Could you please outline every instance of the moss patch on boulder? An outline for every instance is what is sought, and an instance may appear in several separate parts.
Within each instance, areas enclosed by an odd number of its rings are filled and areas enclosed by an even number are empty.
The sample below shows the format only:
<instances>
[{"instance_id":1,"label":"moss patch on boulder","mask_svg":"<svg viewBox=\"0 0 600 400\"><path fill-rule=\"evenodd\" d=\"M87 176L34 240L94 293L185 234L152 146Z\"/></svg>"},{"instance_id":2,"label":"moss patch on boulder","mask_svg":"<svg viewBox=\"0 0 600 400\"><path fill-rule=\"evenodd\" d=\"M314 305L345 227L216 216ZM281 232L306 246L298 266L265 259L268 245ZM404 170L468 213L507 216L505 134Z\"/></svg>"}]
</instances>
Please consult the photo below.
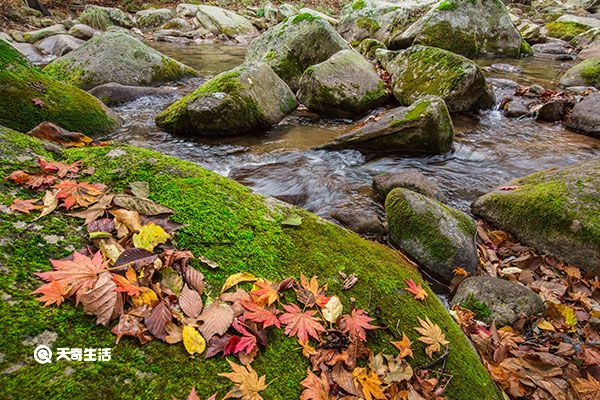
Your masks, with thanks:
<instances>
[{"instance_id":1,"label":"moss patch on boulder","mask_svg":"<svg viewBox=\"0 0 600 400\"><path fill-rule=\"evenodd\" d=\"M564 40L569 41L576 37L578 35L585 32L591 28L586 25L572 21L554 21L549 23L545 26L548 32L548 36Z\"/></svg>"}]
</instances>

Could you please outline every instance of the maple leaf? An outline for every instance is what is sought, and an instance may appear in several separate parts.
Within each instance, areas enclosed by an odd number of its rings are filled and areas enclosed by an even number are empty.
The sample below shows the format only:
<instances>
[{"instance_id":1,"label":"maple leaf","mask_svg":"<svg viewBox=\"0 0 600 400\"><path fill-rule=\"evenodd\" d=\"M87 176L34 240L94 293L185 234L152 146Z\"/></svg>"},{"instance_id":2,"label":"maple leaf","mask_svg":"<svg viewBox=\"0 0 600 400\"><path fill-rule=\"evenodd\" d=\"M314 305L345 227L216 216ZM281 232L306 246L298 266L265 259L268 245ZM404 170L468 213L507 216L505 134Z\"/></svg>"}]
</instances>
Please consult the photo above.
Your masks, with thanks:
<instances>
[{"instance_id":1,"label":"maple leaf","mask_svg":"<svg viewBox=\"0 0 600 400\"><path fill-rule=\"evenodd\" d=\"M59 178L63 178L69 173L76 174L79 170L79 165L81 164L81 160L75 162L69 165L65 164L61 162L49 162L40 157L37 160L40 167L45 173L51 173L55 172Z\"/></svg>"},{"instance_id":2,"label":"maple leaf","mask_svg":"<svg viewBox=\"0 0 600 400\"><path fill-rule=\"evenodd\" d=\"M408 356L413 357L413 351L411 347L411 343L409 339L406 334L403 333L403 339L400 341L392 341L391 344L395 346L400 351L398 356L402 359Z\"/></svg>"},{"instance_id":3,"label":"maple leaf","mask_svg":"<svg viewBox=\"0 0 600 400\"><path fill-rule=\"evenodd\" d=\"M264 308L251 301L246 300L242 300L240 303L246 311L243 313L244 317L251 321L258 323L262 323L264 329L270 326L274 326L280 329L280 322L277 316L280 312L280 311L274 308Z\"/></svg>"},{"instance_id":4,"label":"maple leaf","mask_svg":"<svg viewBox=\"0 0 600 400\"><path fill-rule=\"evenodd\" d=\"M594 400L600 398L600 382L595 379L592 375L588 373L587 379L577 378L574 386L575 390L582 400Z\"/></svg>"},{"instance_id":5,"label":"maple leaf","mask_svg":"<svg viewBox=\"0 0 600 400\"><path fill-rule=\"evenodd\" d=\"M354 369L353 374L355 384L360 387L364 395L366 400L379 399L385 400L386 397L381 386L382 383L376 373L372 371L369 375L366 368L358 367Z\"/></svg>"},{"instance_id":6,"label":"maple leaf","mask_svg":"<svg viewBox=\"0 0 600 400\"><path fill-rule=\"evenodd\" d=\"M412 279L405 279L404 281L408 286L407 291L413 294L415 299L418 300L425 300L429 294L422 288L421 283L416 284Z\"/></svg>"},{"instance_id":7,"label":"maple leaf","mask_svg":"<svg viewBox=\"0 0 600 400\"><path fill-rule=\"evenodd\" d=\"M82 207L86 207L96 202L98 196L104 193L106 186L102 184L92 184L85 182L78 182L71 180L63 180L52 187L58 189L58 192L56 196L59 199L63 199L63 204L67 210L76 205Z\"/></svg>"},{"instance_id":8,"label":"maple leaf","mask_svg":"<svg viewBox=\"0 0 600 400\"><path fill-rule=\"evenodd\" d=\"M29 199L25 200L19 199L15 199L10 206L11 210L29 214L30 211L43 208L43 206L34 204L39 200L37 199Z\"/></svg>"},{"instance_id":9,"label":"maple leaf","mask_svg":"<svg viewBox=\"0 0 600 400\"><path fill-rule=\"evenodd\" d=\"M279 294L276 287L275 289L270 282L264 279L259 279L254 283L253 288L250 293L254 300L254 302L260 305L267 305L269 306L275 302L279 299Z\"/></svg>"},{"instance_id":10,"label":"maple leaf","mask_svg":"<svg viewBox=\"0 0 600 400\"><path fill-rule=\"evenodd\" d=\"M34 219L36 220L40 219L44 217L54 211L58 205L58 199L56 198L57 190L51 191L47 189L43 198L43 208L41 213Z\"/></svg>"},{"instance_id":11,"label":"maple leaf","mask_svg":"<svg viewBox=\"0 0 600 400\"><path fill-rule=\"evenodd\" d=\"M300 400L329 400L330 386L328 382L327 378L324 372L322 370L320 377L318 377L307 368L307 376L301 383L301 385L304 389L300 397Z\"/></svg>"},{"instance_id":12,"label":"maple leaf","mask_svg":"<svg viewBox=\"0 0 600 400\"><path fill-rule=\"evenodd\" d=\"M327 285L320 287L316 276L314 276L309 280L301 272L300 277L300 288L296 290L298 301L308 307L313 307L315 304L322 308L326 305L330 298L325 295L327 289Z\"/></svg>"},{"instance_id":13,"label":"maple leaf","mask_svg":"<svg viewBox=\"0 0 600 400\"><path fill-rule=\"evenodd\" d=\"M351 338L357 338L363 341L366 341L366 330L376 329L377 327L370 324L370 322L374 320L366 314L364 310L358 309L353 309L350 315L347 314L342 316L341 323L341 328L344 333L348 333Z\"/></svg>"},{"instance_id":14,"label":"maple leaf","mask_svg":"<svg viewBox=\"0 0 600 400\"><path fill-rule=\"evenodd\" d=\"M20 170L11 173L6 179L14 182L21 185L32 189L36 189L41 187L50 185L54 183L57 178L53 176L44 174L42 175L34 174L30 174Z\"/></svg>"},{"instance_id":15,"label":"maple leaf","mask_svg":"<svg viewBox=\"0 0 600 400\"><path fill-rule=\"evenodd\" d=\"M298 340L298 342L301 346L302 348L302 352L303 356L308 358L313 355L317 354L317 353L316 349L308 344L308 342L305 342Z\"/></svg>"},{"instance_id":16,"label":"maple leaf","mask_svg":"<svg viewBox=\"0 0 600 400\"><path fill-rule=\"evenodd\" d=\"M449 344L445 337L445 335L437 324L432 323L426 315L426 320L418 319L422 327L413 328L422 335L418 340L428 345L425 350L428 356L432 358L433 353L441 350L441 346L445 346Z\"/></svg>"},{"instance_id":17,"label":"maple leaf","mask_svg":"<svg viewBox=\"0 0 600 400\"><path fill-rule=\"evenodd\" d=\"M126 273L125 277L115 274L114 273L112 279L117 285L115 291L127 293L127 295L132 297L139 296L143 292L150 290L149 288L143 287L138 286L137 281L137 276L135 270L130 266Z\"/></svg>"},{"instance_id":18,"label":"maple leaf","mask_svg":"<svg viewBox=\"0 0 600 400\"><path fill-rule=\"evenodd\" d=\"M141 318L130 314L122 314L119 319L119 323L112 328L111 332L117 336L116 343L118 344L123 336L128 336L137 337L140 341L141 345L150 342L153 338L146 331L146 327L140 322Z\"/></svg>"},{"instance_id":19,"label":"maple leaf","mask_svg":"<svg viewBox=\"0 0 600 400\"><path fill-rule=\"evenodd\" d=\"M232 397L244 400L262 400L263 398L259 393L267 388L268 385L265 383L266 377L264 376L259 377L255 370L250 365L244 366L239 365L229 360L227 360L233 372L218 374L236 383L225 396L224 399Z\"/></svg>"},{"instance_id":20,"label":"maple leaf","mask_svg":"<svg viewBox=\"0 0 600 400\"><path fill-rule=\"evenodd\" d=\"M106 264L100 251L90 258L80 253L75 252L72 260L50 260L54 270L47 272L36 273L37 276L48 282L54 281L58 281L65 287L69 289L68 296L76 295L76 302L78 303L84 290L94 286L100 273L106 270Z\"/></svg>"},{"instance_id":21,"label":"maple leaf","mask_svg":"<svg viewBox=\"0 0 600 400\"><path fill-rule=\"evenodd\" d=\"M286 325L285 332L288 336L297 336L300 341L305 342L307 341L309 336L319 340L319 332L323 332L325 331L324 327L320 324L319 319L314 317L316 310L308 310L304 312L295 304L282 305L286 312L280 318L280 322L285 325Z\"/></svg>"},{"instance_id":22,"label":"maple leaf","mask_svg":"<svg viewBox=\"0 0 600 400\"><path fill-rule=\"evenodd\" d=\"M162 227L151 222L140 228L139 232L133 235L133 243L136 248L141 248L145 249L149 251L153 251L156 246L165 243L172 237L166 233Z\"/></svg>"},{"instance_id":23,"label":"maple leaf","mask_svg":"<svg viewBox=\"0 0 600 400\"><path fill-rule=\"evenodd\" d=\"M55 280L41 286L31 294L40 294L44 295L36 299L36 300L41 302L45 302L44 306L49 306L55 303L58 307L64 301L69 292L68 287L64 286L61 281Z\"/></svg>"},{"instance_id":24,"label":"maple leaf","mask_svg":"<svg viewBox=\"0 0 600 400\"><path fill-rule=\"evenodd\" d=\"M453 272L455 276L462 276L467 277L470 275L467 271L460 267L458 267L454 269Z\"/></svg>"},{"instance_id":25,"label":"maple leaf","mask_svg":"<svg viewBox=\"0 0 600 400\"><path fill-rule=\"evenodd\" d=\"M235 335L231 336L227 344L224 349L224 355L241 353L243 351L247 354L251 354L257 347L257 341L256 336L249 332L245 327L238 319L233 321L232 326L235 330L242 334L244 336L239 336Z\"/></svg>"}]
</instances>

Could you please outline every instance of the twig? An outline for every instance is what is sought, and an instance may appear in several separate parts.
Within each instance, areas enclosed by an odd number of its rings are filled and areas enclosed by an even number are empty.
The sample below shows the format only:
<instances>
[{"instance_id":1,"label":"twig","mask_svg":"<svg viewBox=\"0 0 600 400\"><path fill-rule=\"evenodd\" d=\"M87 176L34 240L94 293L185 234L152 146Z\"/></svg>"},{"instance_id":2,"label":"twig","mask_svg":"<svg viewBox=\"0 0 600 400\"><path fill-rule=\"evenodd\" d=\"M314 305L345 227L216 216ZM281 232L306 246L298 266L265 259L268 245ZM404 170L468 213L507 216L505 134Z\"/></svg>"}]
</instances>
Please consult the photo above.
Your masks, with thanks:
<instances>
[{"instance_id":1,"label":"twig","mask_svg":"<svg viewBox=\"0 0 600 400\"><path fill-rule=\"evenodd\" d=\"M418 368L421 369L428 369L432 367L441 361L443 361L442 368L442 372L445 367L445 361L447 358L449 354L449 346L446 346L444 352L440 357L426 365Z\"/></svg>"}]
</instances>

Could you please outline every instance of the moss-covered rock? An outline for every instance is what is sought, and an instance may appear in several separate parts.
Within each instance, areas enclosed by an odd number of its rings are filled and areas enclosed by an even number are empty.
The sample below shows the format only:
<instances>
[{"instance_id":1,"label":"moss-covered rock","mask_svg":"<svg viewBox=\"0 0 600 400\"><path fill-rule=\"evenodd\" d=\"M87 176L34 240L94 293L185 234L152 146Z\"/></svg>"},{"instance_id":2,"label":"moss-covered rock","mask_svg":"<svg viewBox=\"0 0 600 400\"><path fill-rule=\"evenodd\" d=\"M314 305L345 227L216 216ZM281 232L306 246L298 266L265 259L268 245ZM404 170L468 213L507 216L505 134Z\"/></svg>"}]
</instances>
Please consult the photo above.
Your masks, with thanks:
<instances>
[{"instance_id":1,"label":"moss-covered rock","mask_svg":"<svg viewBox=\"0 0 600 400\"><path fill-rule=\"evenodd\" d=\"M560 81L560 86L564 87L577 86L592 86L600 89L600 57L594 57L583 61L579 64L572 67L565 72Z\"/></svg>"},{"instance_id":2,"label":"moss-covered rock","mask_svg":"<svg viewBox=\"0 0 600 400\"><path fill-rule=\"evenodd\" d=\"M117 117L112 116L99 100L78 88L55 80L51 78L38 69L30 65L20 53L5 41L0 40L0 125L26 132L45 121L52 122L72 131L76 131L92 135L107 132L117 125Z\"/></svg>"},{"instance_id":3,"label":"moss-covered rock","mask_svg":"<svg viewBox=\"0 0 600 400\"><path fill-rule=\"evenodd\" d=\"M570 21L553 21L546 24L547 36L569 41L573 39L577 36L589 30L588 26L576 22Z\"/></svg>"},{"instance_id":4,"label":"moss-covered rock","mask_svg":"<svg viewBox=\"0 0 600 400\"><path fill-rule=\"evenodd\" d=\"M375 60L375 53L377 49L387 49L384 43L380 42L379 40L373 39L368 38L361 41L357 49L363 56L370 60Z\"/></svg>"},{"instance_id":5,"label":"moss-covered rock","mask_svg":"<svg viewBox=\"0 0 600 400\"><path fill-rule=\"evenodd\" d=\"M347 118L358 118L371 109L381 105L388 97L386 86L375 70L373 65L354 50L342 50L323 62L307 68L299 82L298 98L309 110L329 116Z\"/></svg>"},{"instance_id":6,"label":"moss-covered rock","mask_svg":"<svg viewBox=\"0 0 600 400\"><path fill-rule=\"evenodd\" d=\"M438 154L448 152L451 148L454 135L453 125L446 106L441 98L433 96L424 96L409 107L400 107L383 112L375 120L367 119L357 122L356 126L349 132L318 148L331 150L354 149L367 153L392 154Z\"/></svg>"},{"instance_id":7,"label":"moss-covered rock","mask_svg":"<svg viewBox=\"0 0 600 400\"><path fill-rule=\"evenodd\" d=\"M223 34L232 37L239 35L257 35L258 31L253 25L251 21L244 17L234 12L219 7L207 5L199 5L197 8L196 18L202 27L216 35Z\"/></svg>"},{"instance_id":8,"label":"moss-covered rock","mask_svg":"<svg viewBox=\"0 0 600 400\"><path fill-rule=\"evenodd\" d=\"M491 57L519 57L522 39L520 33L513 23L505 6L500 0L443 0L403 32L397 40L405 47L415 44L420 44L442 48L471 58L484 56Z\"/></svg>"},{"instance_id":9,"label":"moss-covered rock","mask_svg":"<svg viewBox=\"0 0 600 400\"><path fill-rule=\"evenodd\" d=\"M267 63L295 92L298 88L298 83L304 71L310 66L324 61L340 50L350 49L349 45L335 30L329 23L320 18L308 13L302 13L294 16L268 30L252 42L246 55L246 61L257 61Z\"/></svg>"},{"instance_id":10,"label":"moss-covered rock","mask_svg":"<svg viewBox=\"0 0 600 400\"><path fill-rule=\"evenodd\" d=\"M155 50L133 37L123 32L108 32L95 36L82 46L66 55L54 61L44 68L45 72L56 79L69 83L87 90L91 88L105 83L114 82L126 85L133 85L142 86L163 83L198 74L195 70Z\"/></svg>"},{"instance_id":11,"label":"moss-covered rock","mask_svg":"<svg viewBox=\"0 0 600 400\"><path fill-rule=\"evenodd\" d=\"M600 113L597 112L600 108L600 93L591 93L581 101L575 105L565 122L565 126L578 132L581 132L591 136L600 137Z\"/></svg>"},{"instance_id":12,"label":"moss-covered rock","mask_svg":"<svg viewBox=\"0 0 600 400\"><path fill-rule=\"evenodd\" d=\"M34 31L23 33L23 38L29 43L35 43L46 38L56 35L66 34L67 32L64 25L60 24L56 24L51 26Z\"/></svg>"},{"instance_id":13,"label":"moss-covered rock","mask_svg":"<svg viewBox=\"0 0 600 400\"><path fill-rule=\"evenodd\" d=\"M201 270L210 284L206 291L214 293L231 273L248 271L272 280L301 274L315 275L342 299L345 306L356 305L378 315L382 324L394 327L394 331L405 332L413 342L416 357L410 360L414 367L430 363L414 330L419 318L427 316L442 329L451 345L444 372L453 375L447 386L447 399L498 400L502 398L469 343L437 297L422 283L430 295L424 302L416 302L410 294L401 290L407 277L423 283L419 274L402 255L382 245L367 241L352 233L304 211L255 194L249 189L194 164L133 147L120 147L120 156L110 147L65 150L63 161L83 160L83 165L93 165L96 170L90 181L102 182L119 191L133 181L147 181L150 186L152 199L175 210L173 220L187 224L175 235L177 246L208 257L222 265L218 270ZM41 283L32 273L50 269L48 258L63 257L86 243L82 220L56 213L34 222L34 216L1 212L0 217L0 290L3 300L0 304L0 320L4 321L0 343L3 356L0 361L0 397L27 400L43 397L81 399L97 398L146 399L184 398L194 385L203 399L217 390L221 396L230 388L230 382L216 374L230 370L224 358L191 359L181 345L168 345L156 341L144 346L128 337L115 346L115 338L106 327L95 326L94 319L72 304L45 308L29 293ZM308 363L295 340L277 334L269 337L269 346L260 352L253 364L255 371L266 376L270 386L262 394L268 400L298 399ZM57 338L52 347L112 347L112 360L104 363L58 361L44 365L37 364L31 356L33 348L22 343L26 338L38 335L46 330L56 333ZM34 168L36 155L53 158L37 140L2 128L0 132L1 178L16 169ZM0 183L0 202L5 210L14 195L30 199L31 193L20 191L2 179ZM372 340L377 347L391 350L389 330L376 330ZM344 291L337 271L356 274L360 279L351 290ZM285 227L280 223L291 213L302 215L303 221L299 227ZM43 238L54 234L54 245Z\"/></svg>"},{"instance_id":14,"label":"moss-covered rock","mask_svg":"<svg viewBox=\"0 0 600 400\"><path fill-rule=\"evenodd\" d=\"M488 87L483 73L477 64L464 57L442 49L426 46L416 45L398 54L381 50L376 51L376 56L383 66L392 76L393 94L402 105L409 105L424 95L433 95L441 97L445 102L450 112L462 112L474 109L484 109L493 106L494 102L493 94Z\"/></svg>"},{"instance_id":15,"label":"moss-covered rock","mask_svg":"<svg viewBox=\"0 0 600 400\"><path fill-rule=\"evenodd\" d=\"M206 82L197 89L174 103L156 117L156 125L170 132L192 135L234 135L252 132L268 128L280 121L297 107L296 98L284 81L279 78L267 64L250 62L220 74Z\"/></svg>"},{"instance_id":16,"label":"moss-covered rock","mask_svg":"<svg viewBox=\"0 0 600 400\"><path fill-rule=\"evenodd\" d=\"M554 255L560 259L576 265L596 275L600 274L600 196L600 160L594 160L560 168L556 168L534 174L512 181L508 185L517 187L513 190L495 190L477 199L472 206L473 212L502 229L510 232L521 241L536 248L542 252Z\"/></svg>"},{"instance_id":17,"label":"moss-covered rock","mask_svg":"<svg viewBox=\"0 0 600 400\"><path fill-rule=\"evenodd\" d=\"M162 8L158 9L152 8L150 9L142 10L136 13L136 21L137 25L141 28L155 28L162 25L171 19L175 16L175 11L167 8Z\"/></svg>"},{"instance_id":18,"label":"moss-covered rock","mask_svg":"<svg viewBox=\"0 0 600 400\"><path fill-rule=\"evenodd\" d=\"M404 188L396 188L389 193L386 199L385 205L391 241L420 265L440 280L447 283L454 277L454 268L461 267L473 275L478 264L478 259L475 241L476 226L472 218L460 211L445 205L425 196Z\"/></svg>"},{"instance_id":19,"label":"moss-covered rock","mask_svg":"<svg viewBox=\"0 0 600 400\"><path fill-rule=\"evenodd\" d=\"M108 7L104 7L93 5L87 5L84 11L78 17L79 22L93 27L94 29L105 30L110 26L114 25L129 29L135 26L134 20L126 13L118 8Z\"/></svg>"}]
</instances>

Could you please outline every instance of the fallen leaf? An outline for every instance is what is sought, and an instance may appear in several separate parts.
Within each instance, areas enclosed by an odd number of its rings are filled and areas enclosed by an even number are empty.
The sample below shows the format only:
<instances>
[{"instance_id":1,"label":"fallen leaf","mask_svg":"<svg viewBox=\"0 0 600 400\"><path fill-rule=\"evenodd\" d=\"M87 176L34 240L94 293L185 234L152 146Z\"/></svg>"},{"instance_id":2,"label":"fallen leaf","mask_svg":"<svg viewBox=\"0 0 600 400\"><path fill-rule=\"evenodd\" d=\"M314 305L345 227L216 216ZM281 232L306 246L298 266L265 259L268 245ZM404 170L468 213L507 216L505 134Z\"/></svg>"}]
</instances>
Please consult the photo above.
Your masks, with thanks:
<instances>
[{"instance_id":1,"label":"fallen leaf","mask_svg":"<svg viewBox=\"0 0 600 400\"><path fill-rule=\"evenodd\" d=\"M441 346L445 346L449 344L445 337L445 334L443 333L438 325L432 323L426 315L425 320L418 318L421 325L421 327L413 328L422 335L418 340L428 345L425 350L427 354L431 358L433 358L433 353L441 350Z\"/></svg>"},{"instance_id":2,"label":"fallen leaf","mask_svg":"<svg viewBox=\"0 0 600 400\"><path fill-rule=\"evenodd\" d=\"M144 198L148 198L150 194L150 190L148 182L142 181L137 181L135 182L130 182L129 185L131 192L135 197Z\"/></svg>"},{"instance_id":3,"label":"fallen leaf","mask_svg":"<svg viewBox=\"0 0 600 400\"><path fill-rule=\"evenodd\" d=\"M227 278L221 290L221 294L222 293L228 290L232 287L240 283L245 282L256 281L257 279L253 274L246 272L241 272L232 275Z\"/></svg>"},{"instance_id":4,"label":"fallen leaf","mask_svg":"<svg viewBox=\"0 0 600 400\"><path fill-rule=\"evenodd\" d=\"M357 386L361 388L366 400L379 399L385 400L386 397L381 386L382 384L375 372L368 374L366 368L358 367L353 371L354 382Z\"/></svg>"},{"instance_id":5,"label":"fallen leaf","mask_svg":"<svg viewBox=\"0 0 600 400\"><path fill-rule=\"evenodd\" d=\"M38 199L29 199L25 200L19 199L15 199L10 206L10 210L17 211L23 213L29 214L30 211L43 208L43 206L33 204L39 201Z\"/></svg>"},{"instance_id":6,"label":"fallen leaf","mask_svg":"<svg viewBox=\"0 0 600 400\"><path fill-rule=\"evenodd\" d=\"M232 324L234 316L232 308L227 303L222 303L217 299L207 306L206 306L201 314L198 318L198 321L202 323L199 328L200 331L206 340L209 342L214 335L223 335Z\"/></svg>"},{"instance_id":7,"label":"fallen leaf","mask_svg":"<svg viewBox=\"0 0 600 400\"><path fill-rule=\"evenodd\" d=\"M320 287L316 276L313 276L310 280L301 273L300 276L300 288L296 290L298 301L310 308L317 304L322 309L329 300L329 298L325 294L327 290L327 285Z\"/></svg>"},{"instance_id":8,"label":"fallen leaf","mask_svg":"<svg viewBox=\"0 0 600 400\"><path fill-rule=\"evenodd\" d=\"M281 224L285 226L300 226L302 223L302 217L298 215L294 214L291 214L282 221Z\"/></svg>"},{"instance_id":9,"label":"fallen leaf","mask_svg":"<svg viewBox=\"0 0 600 400\"><path fill-rule=\"evenodd\" d=\"M111 210L110 213L115 216L116 223L124 225L129 231L134 232L139 232L142 226L140 221L140 217L138 211L132 211L124 209L118 209L116 210ZM119 237L123 237L120 234Z\"/></svg>"},{"instance_id":10,"label":"fallen leaf","mask_svg":"<svg viewBox=\"0 0 600 400\"><path fill-rule=\"evenodd\" d=\"M44 306L49 306L55 304L58 306L64 302L66 295L68 297L69 289L58 280L55 280L43 285L31 293L34 294L41 294L44 295L36 299L36 300L41 302L45 302Z\"/></svg>"},{"instance_id":11,"label":"fallen leaf","mask_svg":"<svg viewBox=\"0 0 600 400\"><path fill-rule=\"evenodd\" d=\"M342 316L341 323L341 328L343 332L348 333L351 338L357 338L362 341L366 341L366 331L378 328L369 323L374 320L368 316L363 310L357 309L353 309L350 315L346 315Z\"/></svg>"},{"instance_id":12,"label":"fallen leaf","mask_svg":"<svg viewBox=\"0 0 600 400\"><path fill-rule=\"evenodd\" d=\"M77 132L70 132L50 122L43 122L27 133L28 135L57 143L64 147L83 147L94 142L92 138Z\"/></svg>"},{"instance_id":13,"label":"fallen leaf","mask_svg":"<svg viewBox=\"0 0 600 400\"><path fill-rule=\"evenodd\" d=\"M321 370L321 376L317 377L314 373L307 369L307 376L302 382L301 380L301 385L304 389L300 397L300 400L330 400L330 386L327 379L325 373Z\"/></svg>"},{"instance_id":14,"label":"fallen leaf","mask_svg":"<svg viewBox=\"0 0 600 400\"><path fill-rule=\"evenodd\" d=\"M326 304L322 311L324 319L330 323L334 323L342 314L343 310L343 306L340 300L337 296L332 296Z\"/></svg>"},{"instance_id":15,"label":"fallen leaf","mask_svg":"<svg viewBox=\"0 0 600 400\"><path fill-rule=\"evenodd\" d=\"M200 354L204 352L206 348L206 341L198 331L193 327L188 325L184 325L182 332L182 338L184 345L187 352L192 355L196 354Z\"/></svg>"},{"instance_id":16,"label":"fallen leaf","mask_svg":"<svg viewBox=\"0 0 600 400\"><path fill-rule=\"evenodd\" d=\"M20 170L11 173L5 180L10 180L20 185L33 189L37 189L41 187L48 186L54 183L56 179L56 177L52 175L42 174L30 174Z\"/></svg>"},{"instance_id":17,"label":"fallen leaf","mask_svg":"<svg viewBox=\"0 0 600 400\"><path fill-rule=\"evenodd\" d=\"M399 341L392 341L391 344L393 345L400 351L398 356L402 359L408 356L413 357L413 351L411 347L411 343L407 335L403 333L403 339Z\"/></svg>"},{"instance_id":18,"label":"fallen leaf","mask_svg":"<svg viewBox=\"0 0 600 400\"><path fill-rule=\"evenodd\" d=\"M172 319L172 315L171 311L169 307L164 300L159 303L153 308L151 314L145 317L144 321L150 333L155 337L162 340L167 336L166 326Z\"/></svg>"},{"instance_id":19,"label":"fallen leaf","mask_svg":"<svg viewBox=\"0 0 600 400\"><path fill-rule=\"evenodd\" d=\"M250 294L253 298L255 303L262 305L271 305L279 299L279 294L276 288L268 281L264 279L258 279L254 284Z\"/></svg>"},{"instance_id":20,"label":"fallen leaf","mask_svg":"<svg viewBox=\"0 0 600 400\"><path fill-rule=\"evenodd\" d=\"M112 328L111 332L117 336L116 343L118 344L123 336L128 336L137 337L142 345L149 342L153 339L151 335L147 334L145 326L140 322L141 318L128 314L122 314L119 319L119 323Z\"/></svg>"},{"instance_id":21,"label":"fallen leaf","mask_svg":"<svg viewBox=\"0 0 600 400\"><path fill-rule=\"evenodd\" d=\"M234 382L234 385L230 391L225 395L224 399L232 397L244 400L262 400L263 398L259 393L267 388L269 386L265 383L266 377L264 376L258 377L258 375L254 369L249 365L243 366L236 364L229 360L227 360L233 372L225 373L220 373L219 376L222 376Z\"/></svg>"},{"instance_id":22,"label":"fallen leaf","mask_svg":"<svg viewBox=\"0 0 600 400\"><path fill-rule=\"evenodd\" d=\"M246 311L244 313L244 317L251 321L263 324L263 328L266 328L270 326L280 327L280 322L277 315L281 312L275 308L264 308L255 303L251 301L243 301L243 299L240 303Z\"/></svg>"},{"instance_id":23,"label":"fallen leaf","mask_svg":"<svg viewBox=\"0 0 600 400\"><path fill-rule=\"evenodd\" d=\"M148 223L140 228L139 233L133 234L133 243L136 248L141 248L145 249L152 252L157 245L165 243L170 239L170 235L165 232L163 228L153 223Z\"/></svg>"},{"instance_id":24,"label":"fallen leaf","mask_svg":"<svg viewBox=\"0 0 600 400\"><path fill-rule=\"evenodd\" d=\"M67 214L76 217L85 219L84 224L87 225L101 217L111 205L112 201L113 195L104 195L98 199L96 203L84 210L74 213Z\"/></svg>"},{"instance_id":25,"label":"fallen leaf","mask_svg":"<svg viewBox=\"0 0 600 400\"><path fill-rule=\"evenodd\" d=\"M171 214L175 211L167 207L158 204L149 199L122 194L114 196L113 202L115 205L124 209L137 212L142 215L148 215Z\"/></svg>"},{"instance_id":26,"label":"fallen leaf","mask_svg":"<svg viewBox=\"0 0 600 400\"><path fill-rule=\"evenodd\" d=\"M117 258L114 265L115 269L124 270L131 266L137 271L141 270L145 267L152 265L156 260L159 256L147 250L142 248L129 248L122 251Z\"/></svg>"},{"instance_id":27,"label":"fallen leaf","mask_svg":"<svg viewBox=\"0 0 600 400\"><path fill-rule=\"evenodd\" d=\"M107 325L113 317L117 303L119 294L116 291L117 286L111 278L112 273L104 272L99 275L93 288L87 290L81 297L81 301L84 307L84 312L87 314L97 315L96 323L100 325Z\"/></svg>"},{"instance_id":28,"label":"fallen leaf","mask_svg":"<svg viewBox=\"0 0 600 400\"><path fill-rule=\"evenodd\" d=\"M195 290L191 289L186 285L184 285L179 297L179 304L182 310L188 317L193 318L197 318L200 314L202 310L203 306L202 300L200 294Z\"/></svg>"},{"instance_id":29,"label":"fallen leaf","mask_svg":"<svg viewBox=\"0 0 600 400\"><path fill-rule=\"evenodd\" d=\"M300 341L305 342L307 341L309 336L319 340L319 332L323 332L325 331L324 327L320 324L319 319L314 317L316 310L308 310L304 311L295 304L282 305L286 312L280 317L280 322L285 325L285 334L289 336L297 336Z\"/></svg>"},{"instance_id":30,"label":"fallen leaf","mask_svg":"<svg viewBox=\"0 0 600 400\"><path fill-rule=\"evenodd\" d=\"M137 276L135 270L131 267L128 268L125 278L121 275L113 274L113 280L118 287L114 291L126 293L129 296L133 297L138 296L143 292L150 290L149 288L145 287L140 287L137 283Z\"/></svg>"},{"instance_id":31,"label":"fallen leaf","mask_svg":"<svg viewBox=\"0 0 600 400\"><path fill-rule=\"evenodd\" d=\"M408 286L407 291L413 294L415 299L418 300L425 300L429 294L422 288L421 283L416 284L412 279L405 279L404 281Z\"/></svg>"},{"instance_id":32,"label":"fallen leaf","mask_svg":"<svg viewBox=\"0 0 600 400\"><path fill-rule=\"evenodd\" d=\"M46 190L45 194L43 198L43 208L41 214L37 216L34 220L38 220L44 217L52 212L57 208L58 204L58 200L57 196L58 190Z\"/></svg>"},{"instance_id":33,"label":"fallen leaf","mask_svg":"<svg viewBox=\"0 0 600 400\"><path fill-rule=\"evenodd\" d=\"M85 182L78 182L71 180L63 180L52 187L58 189L58 192L56 196L59 199L63 199L63 204L67 210L76 205L82 207L86 207L96 202L98 196L104 193L106 186L102 184L92 184Z\"/></svg>"},{"instance_id":34,"label":"fallen leaf","mask_svg":"<svg viewBox=\"0 0 600 400\"><path fill-rule=\"evenodd\" d=\"M575 381L574 388L580 397L581 400L596 400L600 398L600 382L594 378L589 372L586 379L582 378L577 378Z\"/></svg>"},{"instance_id":35,"label":"fallen leaf","mask_svg":"<svg viewBox=\"0 0 600 400\"><path fill-rule=\"evenodd\" d=\"M45 173L55 173L60 178L64 178L68 174L76 174L79 170L79 166L81 163L81 161L77 161L73 163L68 165L61 162L49 162L44 159L40 157L37 160L40 167Z\"/></svg>"}]
</instances>

